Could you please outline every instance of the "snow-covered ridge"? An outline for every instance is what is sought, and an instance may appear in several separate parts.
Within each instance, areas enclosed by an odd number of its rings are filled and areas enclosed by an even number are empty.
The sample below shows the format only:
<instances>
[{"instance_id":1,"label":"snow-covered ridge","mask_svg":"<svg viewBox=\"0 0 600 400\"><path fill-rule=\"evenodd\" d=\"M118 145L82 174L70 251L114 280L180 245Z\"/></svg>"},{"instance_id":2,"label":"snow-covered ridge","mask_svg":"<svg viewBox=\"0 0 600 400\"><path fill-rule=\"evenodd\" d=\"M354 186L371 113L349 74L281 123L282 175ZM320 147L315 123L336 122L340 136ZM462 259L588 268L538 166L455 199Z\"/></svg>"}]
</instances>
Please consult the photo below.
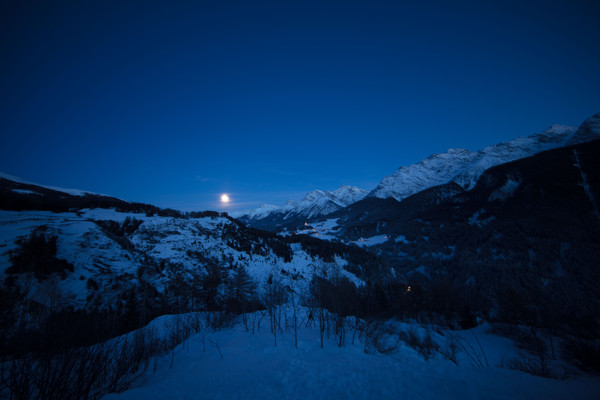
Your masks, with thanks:
<instances>
[{"instance_id":1,"label":"snow-covered ridge","mask_svg":"<svg viewBox=\"0 0 600 400\"><path fill-rule=\"evenodd\" d=\"M309 211L309 214L319 214L324 215L337 210L364 198L367 193L366 191L357 187L343 185L333 192L317 190L307 193L303 200L298 204L297 209L304 211Z\"/></svg>"},{"instance_id":2,"label":"snow-covered ridge","mask_svg":"<svg viewBox=\"0 0 600 400\"><path fill-rule=\"evenodd\" d=\"M520 137L511 141L489 146L479 151L475 152L464 149L450 149L445 153L432 155L418 163L405 167L401 167L393 174L384 178L368 197L388 198L392 197L399 201L411 195L434 186L454 182L468 190L472 188L484 171L494 166L531 156L540 152L574 144L581 143L600 138L600 113L587 120L579 129L573 127L554 124L543 132L526 137Z\"/></svg>"},{"instance_id":3,"label":"snow-covered ridge","mask_svg":"<svg viewBox=\"0 0 600 400\"><path fill-rule=\"evenodd\" d=\"M297 244L290 245L294 254L287 261L265 246L264 254L250 254L246 251L234 248L230 243L242 240L237 234L237 225L224 217L178 218L156 216L148 216L142 213L119 212L112 209L83 209L76 212L58 212L33 210L19 211L0 210L0 280L7 276L6 269L11 266L11 252L18 248L20 238L25 238L42 227L45 234L57 237L57 257L74 265L74 270L59 281L57 289L60 296L60 306L72 306L76 308L92 307L90 293L99 296L97 302L110 306L119 292L111 285L116 281L122 282L121 289L135 284L134 272L148 265L170 265L152 273L144 278L162 294L174 276L181 276L183 280L205 273L206 267L211 262L228 269L231 263L244 268L257 285L257 291L261 291L269 276L288 278L280 272L282 268L297 274L296 288L306 293L314 271L314 259ZM125 234L131 248L125 248L94 221L114 221L122 224L127 218L139 221L141 225L132 233ZM31 292L31 299L43 304L49 304L50 300L37 287L47 283L34 281ZM323 263L329 274L335 272L350 276L349 271L342 271L346 261L341 259L337 262ZM101 289L93 290L85 284L90 278L97 282ZM244 239L258 247L260 239ZM360 280L352 275L353 282Z\"/></svg>"},{"instance_id":4,"label":"snow-covered ridge","mask_svg":"<svg viewBox=\"0 0 600 400\"><path fill-rule=\"evenodd\" d=\"M570 145L573 144L583 143L598 139L600 138L600 113L598 113L585 120L577 130L568 144Z\"/></svg>"},{"instance_id":5,"label":"snow-covered ridge","mask_svg":"<svg viewBox=\"0 0 600 400\"><path fill-rule=\"evenodd\" d=\"M279 206L266 204L254 210L232 214L236 218L244 217L250 220L257 220L265 218L271 215L280 214L284 220L293 217L302 216L306 218L310 218L331 213L348 205L360 200L366 196L367 192L360 188L343 185L335 191L316 190L307 193L303 199L299 202L289 201L283 206Z\"/></svg>"},{"instance_id":6,"label":"snow-covered ridge","mask_svg":"<svg viewBox=\"0 0 600 400\"><path fill-rule=\"evenodd\" d=\"M367 197L387 198L392 197L399 201L411 195L432 187L453 182L468 190L474 187L480 176L491 167L534 155L540 152L571 145L588 142L600 138L600 113L589 118L578 128L556 124L552 125L543 132L486 147L476 152L465 149L449 149L446 153L432 155L418 163L405 167L401 167L393 174L382 179L378 186L368 194L362 189L345 185L332 192L317 190L310 192L299 202L290 201L281 206L266 204L256 209L230 214L251 223L269 218L284 221L300 217L308 219L329 214Z\"/></svg>"},{"instance_id":7,"label":"snow-covered ridge","mask_svg":"<svg viewBox=\"0 0 600 400\"><path fill-rule=\"evenodd\" d=\"M94 195L110 197L106 195L78 189L69 189L53 186L41 185L37 183L27 181L17 177L1 172L0 173L0 178L1 178L19 183L28 185L32 185L47 189L65 193L75 196L83 196L87 194Z\"/></svg>"}]
</instances>

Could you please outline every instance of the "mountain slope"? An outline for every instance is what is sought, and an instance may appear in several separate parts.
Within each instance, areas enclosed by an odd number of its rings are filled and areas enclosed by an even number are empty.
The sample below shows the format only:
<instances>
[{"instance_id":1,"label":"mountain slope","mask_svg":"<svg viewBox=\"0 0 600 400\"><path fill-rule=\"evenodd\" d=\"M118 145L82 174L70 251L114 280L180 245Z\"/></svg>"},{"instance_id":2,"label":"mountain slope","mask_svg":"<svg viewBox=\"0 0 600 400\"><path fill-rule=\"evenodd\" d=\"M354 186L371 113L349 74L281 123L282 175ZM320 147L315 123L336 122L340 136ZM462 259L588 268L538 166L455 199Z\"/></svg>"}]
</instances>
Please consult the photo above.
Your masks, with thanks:
<instances>
[{"instance_id":1,"label":"mountain slope","mask_svg":"<svg viewBox=\"0 0 600 400\"><path fill-rule=\"evenodd\" d=\"M473 187L482 173L490 167L530 156L543 151L564 146L568 144L575 144L591 140L600 137L599 132L592 132L588 135L578 134L575 128L558 125L553 125L544 132L527 137L523 137L507 142L489 146L477 152L473 152L463 149L450 149L447 153L433 155L416 164L406 167L401 167L393 174L383 179L373 191L369 193L369 197L387 198L392 197L399 201L411 195L431 187L451 182L455 182L465 189L469 190Z\"/></svg>"},{"instance_id":2,"label":"mountain slope","mask_svg":"<svg viewBox=\"0 0 600 400\"><path fill-rule=\"evenodd\" d=\"M34 186L40 188L47 189L58 192L67 193L65 194L76 196L93 195L109 197L109 196L82 190L78 189L68 189L52 186L41 185L36 183L30 182L14 176L0 172L0 179L4 179L8 181L25 185Z\"/></svg>"},{"instance_id":3,"label":"mountain slope","mask_svg":"<svg viewBox=\"0 0 600 400\"><path fill-rule=\"evenodd\" d=\"M304 223L338 211L365 198L391 198L400 201L412 195L436 186L452 184L451 191L472 189L481 175L491 167L527 157L548 150L591 141L600 138L600 113L585 120L578 129L561 125L553 125L543 132L527 137L521 137L511 141L490 146L476 152L463 149L450 149L445 153L433 155L415 164L400 168L393 174L382 179L378 186L365 196L363 190L344 186L334 192L316 191L309 193L300 204L291 201L283 206L266 205L252 211L235 214L239 219L250 226L274 231L293 230ZM350 195L343 196L343 191Z\"/></svg>"},{"instance_id":4,"label":"mountain slope","mask_svg":"<svg viewBox=\"0 0 600 400\"><path fill-rule=\"evenodd\" d=\"M60 212L72 209L93 208L113 208L125 211L157 212L159 208L154 206L131 202L105 195L88 192L76 189L65 189L49 186L43 186L27 182L9 175L0 173L0 209L17 211L26 210L43 210Z\"/></svg>"},{"instance_id":5,"label":"mountain slope","mask_svg":"<svg viewBox=\"0 0 600 400\"><path fill-rule=\"evenodd\" d=\"M468 304L476 304L501 319L578 330L590 336L599 331L600 299L597 290L600 280L597 262L600 257L600 140L543 152L533 156L497 166L485 171L473 189L467 192L455 183L434 187L411 196L403 200L368 198L353 204L340 212L328 216L332 229L328 234L338 240L357 243L362 240L385 235L386 240L372 243L367 249L388 259L398 272L414 283L428 287L432 282L447 281L454 295L470 299Z\"/></svg>"}]
</instances>

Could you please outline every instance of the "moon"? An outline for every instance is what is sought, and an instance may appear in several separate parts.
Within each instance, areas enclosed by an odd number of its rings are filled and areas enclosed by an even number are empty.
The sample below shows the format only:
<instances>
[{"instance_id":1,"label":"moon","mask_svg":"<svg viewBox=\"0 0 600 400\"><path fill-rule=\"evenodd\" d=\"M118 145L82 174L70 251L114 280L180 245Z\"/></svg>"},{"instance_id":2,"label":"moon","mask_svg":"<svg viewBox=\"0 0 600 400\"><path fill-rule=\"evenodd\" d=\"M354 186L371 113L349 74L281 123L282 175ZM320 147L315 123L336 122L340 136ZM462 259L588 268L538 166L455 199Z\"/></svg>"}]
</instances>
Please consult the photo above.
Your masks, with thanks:
<instances>
[{"instance_id":1,"label":"moon","mask_svg":"<svg viewBox=\"0 0 600 400\"><path fill-rule=\"evenodd\" d=\"M230 201L230 197L226 194L222 194L220 197L221 202L225 204L229 203Z\"/></svg>"}]
</instances>

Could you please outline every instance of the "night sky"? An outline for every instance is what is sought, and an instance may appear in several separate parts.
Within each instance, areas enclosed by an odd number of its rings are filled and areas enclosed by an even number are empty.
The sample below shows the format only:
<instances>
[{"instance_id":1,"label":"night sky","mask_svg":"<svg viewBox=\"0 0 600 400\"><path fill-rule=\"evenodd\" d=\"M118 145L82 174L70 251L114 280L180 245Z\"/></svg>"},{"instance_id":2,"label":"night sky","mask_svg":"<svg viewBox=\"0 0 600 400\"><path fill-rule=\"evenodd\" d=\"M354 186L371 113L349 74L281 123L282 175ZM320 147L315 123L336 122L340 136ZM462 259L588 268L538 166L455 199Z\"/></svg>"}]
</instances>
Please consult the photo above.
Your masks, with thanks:
<instances>
[{"instance_id":1,"label":"night sky","mask_svg":"<svg viewBox=\"0 0 600 400\"><path fill-rule=\"evenodd\" d=\"M541 131L554 122L574 126L600 110L600 1L528 1L477 2L277 1L270 2L178 1L3 1L0 7L0 171L37 183L88 190L127 199L187 210L252 208L263 203L281 204L314 189L336 190L342 183L372 189L384 176L430 155L459 147L476 150L488 145ZM226 208L218 204L220 193L229 193L233 202Z\"/></svg>"}]
</instances>

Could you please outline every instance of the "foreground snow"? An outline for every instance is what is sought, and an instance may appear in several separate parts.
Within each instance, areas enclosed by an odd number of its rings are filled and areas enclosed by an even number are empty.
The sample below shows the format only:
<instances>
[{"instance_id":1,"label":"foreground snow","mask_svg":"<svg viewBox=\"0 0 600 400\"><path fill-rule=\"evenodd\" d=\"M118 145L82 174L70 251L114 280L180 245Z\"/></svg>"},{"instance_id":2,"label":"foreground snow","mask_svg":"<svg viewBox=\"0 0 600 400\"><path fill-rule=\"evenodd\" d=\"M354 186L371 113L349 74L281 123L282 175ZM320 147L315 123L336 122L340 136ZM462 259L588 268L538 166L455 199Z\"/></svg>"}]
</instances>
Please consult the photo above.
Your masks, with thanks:
<instances>
[{"instance_id":1,"label":"foreground snow","mask_svg":"<svg viewBox=\"0 0 600 400\"><path fill-rule=\"evenodd\" d=\"M402 343L394 353L387 355L365 351L364 344L356 338L352 346L352 333L348 334L346 347L338 348L333 338L326 340L324 349L319 348L319 336L318 327L307 328L303 326L299 334L298 349L294 348L293 334L288 333L278 338L277 347L273 346L273 338L268 327L268 318L264 318L260 332L253 334L239 324L232 328L193 336L175 351L173 367L169 368L171 357L164 357L155 373L151 373L137 386L125 392L106 396L104 400L163 399L385 399L392 398L433 399L597 399L600 392L600 381L587 377L575 377L565 381L539 378L520 372L498 367L501 358L516 351L509 340L485 333L486 327L479 327L474 332L466 331L458 333L466 339L478 338L490 366L483 368L474 368L464 356L459 356L459 367L438 355L426 362L412 349ZM444 336L435 335L438 340Z\"/></svg>"}]
</instances>

